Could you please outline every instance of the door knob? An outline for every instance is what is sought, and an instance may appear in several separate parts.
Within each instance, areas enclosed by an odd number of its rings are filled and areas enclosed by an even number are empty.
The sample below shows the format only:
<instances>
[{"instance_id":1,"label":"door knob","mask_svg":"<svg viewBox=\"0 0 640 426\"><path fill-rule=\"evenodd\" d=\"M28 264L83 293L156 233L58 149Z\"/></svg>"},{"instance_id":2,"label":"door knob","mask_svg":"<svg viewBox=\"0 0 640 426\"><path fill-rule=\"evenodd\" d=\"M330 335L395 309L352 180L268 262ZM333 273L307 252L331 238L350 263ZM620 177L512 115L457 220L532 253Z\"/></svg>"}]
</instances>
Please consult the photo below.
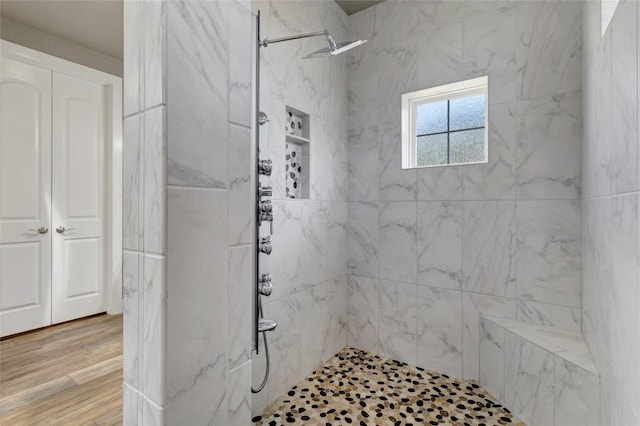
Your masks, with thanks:
<instances>
[{"instance_id":1,"label":"door knob","mask_svg":"<svg viewBox=\"0 0 640 426\"><path fill-rule=\"evenodd\" d=\"M60 234L62 234L68 231L74 230L76 228L66 228L63 226L59 226L56 228L56 232Z\"/></svg>"},{"instance_id":2,"label":"door knob","mask_svg":"<svg viewBox=\"0 0 640 426\"><path fill-rule=\"evenodd\" d=\"M42 226L37 229L29 229L29 231L36 232L43 235L48 233L49 229L47 227L43 226Z\"/></svg>"}]
</instances>

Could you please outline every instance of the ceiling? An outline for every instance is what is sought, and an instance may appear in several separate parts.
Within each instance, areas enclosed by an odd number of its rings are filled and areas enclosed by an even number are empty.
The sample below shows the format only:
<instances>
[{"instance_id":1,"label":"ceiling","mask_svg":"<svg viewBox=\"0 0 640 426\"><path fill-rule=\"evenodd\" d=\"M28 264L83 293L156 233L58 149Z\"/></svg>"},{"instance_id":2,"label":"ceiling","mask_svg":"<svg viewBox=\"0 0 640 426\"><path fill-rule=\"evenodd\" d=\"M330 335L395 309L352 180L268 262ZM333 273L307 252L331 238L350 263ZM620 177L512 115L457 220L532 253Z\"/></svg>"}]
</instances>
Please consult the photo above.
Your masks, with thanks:
<instances>
[{"instance_id":1,"label":"ceiling","mask_svg":"<svg viewBox=\"0 0 640 426\"><path fill-rule=\"evenodd\" d=\"M123 56L123 0L2 0L0 11L1 16L70 41L112 57L122 60Z\"/></svg>"},{"instance_id":2,"label":"ceiling","mask_svg":"<svg viewBox=\"0 0 640 426\"><path fill-rule=\"evenodd\" d=\"M338 5L348 14L346 15L351 15L362 10L384 1L385 0L335 0Z\"/></svg>"},{"instance_id":3,"label":"ceiling","mask_svg":"<svg viewBox=\"0 0 640 426\"><path fill-rule=\"evenodd\" d=\"M123 0L2 0L0 11L1 16L42 31L73 42L117 59L122 60L123 56ZM350 15L379 3L384 0L335 0L348 15Z\"/></svg>"}]
</instances>

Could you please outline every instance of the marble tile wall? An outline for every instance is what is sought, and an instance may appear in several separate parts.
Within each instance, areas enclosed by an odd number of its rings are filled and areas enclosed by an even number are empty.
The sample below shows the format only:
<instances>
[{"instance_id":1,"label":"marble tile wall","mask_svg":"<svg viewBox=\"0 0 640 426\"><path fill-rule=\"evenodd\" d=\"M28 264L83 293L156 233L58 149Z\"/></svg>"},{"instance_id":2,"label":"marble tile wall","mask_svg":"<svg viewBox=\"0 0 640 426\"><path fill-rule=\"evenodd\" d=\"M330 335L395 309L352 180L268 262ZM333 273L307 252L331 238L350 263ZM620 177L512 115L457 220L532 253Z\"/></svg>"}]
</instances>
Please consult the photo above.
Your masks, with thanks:
<instances>
[{"instance_id":1,"label":"marble tile wall","mask_svg":"<svg viewBox=\"0 0 640 426\"><path fill-rule=\"evenodd\" d=\"M251 348L251 315L250 294L252 282L253 241L250 202L252 164L251 101L254 20L246 2L198 2L175 0L125 2L125 117L124 284L124 342L124 425L201 424L245 425L250 419Z\"/></svg>"},{"instance_id":2,"label":"marble tile wall","mask_svg":"<svg viewBox=\"0 0 640 426\"><path fill-rule=\"evenodd\" d=\"M601 375L601 424L614 425L640 424L640 373L635 363L640 357L640 320L637 307L640 302L640 293L638 283L638 266L640 262L638 204L639 187L638 172L638 85L640 9L637 2L626 0L619 3L606 32L602 36L600 22L600 2L585 2L583 16L583 35L584 45L583 68L584 83L583 101L584 131L582 153L583 189L582 210L583 293L582 308L584 334Z\"/></svg>"},{"instance_id":3,"label":"marble tile wall","mask_svg":"<svg viewBox=\"0 0 640 426\"><path fill-rule=\"evenodd\" d=\"M566 352L557 347L558 352L553 352L553 343L543 347L526 338L525 333L519 334L482 317L481 324L480 357L480 383L528 425L552 426L582 426L604 424L599 421L599 377L588 365L594 366L592 361L579 363L570 362ZM535 331L529 331L529 337L535 336Z\"/></svg>"},{"instance_id":4,"label":"marble tile wall","mask_svg":"<svg viewBox=\"0 0 640 426\"><path fill-rule=\"evenodd\" d=\"M262 177L262 184L273 186L273 250L270 256L261 255L261 271L272 273L273 293L264 299L265 317L278 321L278 328L268 334L271 364L270 377L266 389L252 397L252 412L257 413L346 345L347 301L347 248L348 139L347 135L348 107L348 55L343 55L331 58L301 59L307 54L326 46L326 40L322 37L273 44L261 49L260 108L271 120L260 128L261 158L269 158L274 162L271 178ZM327 29L336 40L346 40L348 18L334 1L261 1L252 1L252 10L261 12L261 38L272 38ZM286 105L310 115L310 136L309 199L288 199L285 192L285 119ZM260 351L252 361L253 385L258 386L263 379L265 364L263 344L260 338ZM261 234L266 236L268 225L261 226Z\"/></svg>"},{"instance_id":5,"label":"marble tile wall","mask_svg":"<svg viewBox=\"0 0 640 426\"><path fill-rule=\"evenodd\" d=\"M349 65L348 264L348 338L351 345L476 381L478 377L479 315L484 314L574 329L581 328L581 202L581 8L580 2L442 1L386 1L349 17L350 39L369 39L368 43L352 51ZM402 170L400 144L400 94L407 92L483 75L489 75L489 164Z\"/></svg>"},{"instance_id":6,"label":"marble tile wall","mask_svg":"<svg viewBox=\"0 0 640 426\"><path fill-rule=\"evenodd\" d=\"M125 4L124 115L124 129L123 176L124 188L123 211L123 278L124 335L123 374L124 378L123 421L126 425L147 424L163 424L165 413L165 380L166 273L166 238L165 215L166 171L165 167L166 147L166 105L162 83L165 77L165 71L163 66L165 47L163 42L166 10L163 2L132 2Z\"/></svg>"}]
</instances>

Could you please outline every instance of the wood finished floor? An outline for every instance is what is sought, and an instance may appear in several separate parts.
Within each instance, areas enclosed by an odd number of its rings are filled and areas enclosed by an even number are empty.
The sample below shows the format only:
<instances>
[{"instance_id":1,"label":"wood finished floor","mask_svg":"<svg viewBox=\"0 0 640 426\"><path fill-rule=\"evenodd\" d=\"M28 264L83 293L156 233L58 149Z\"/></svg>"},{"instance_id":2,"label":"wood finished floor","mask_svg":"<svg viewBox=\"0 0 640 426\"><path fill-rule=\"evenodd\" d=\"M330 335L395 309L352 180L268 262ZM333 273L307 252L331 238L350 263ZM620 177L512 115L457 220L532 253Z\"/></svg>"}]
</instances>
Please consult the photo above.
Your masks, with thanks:
<instances>
[{"instance_id":1,"label":"wood finished floor","mask_svg":"<svg viewBox=\"0 0 640 426\"><path fill-rule=\"evenodd\" d=\"M101 315L53 326L0 341L0 425L122 425L122 315Z\"/></svg>"}]
</instances>

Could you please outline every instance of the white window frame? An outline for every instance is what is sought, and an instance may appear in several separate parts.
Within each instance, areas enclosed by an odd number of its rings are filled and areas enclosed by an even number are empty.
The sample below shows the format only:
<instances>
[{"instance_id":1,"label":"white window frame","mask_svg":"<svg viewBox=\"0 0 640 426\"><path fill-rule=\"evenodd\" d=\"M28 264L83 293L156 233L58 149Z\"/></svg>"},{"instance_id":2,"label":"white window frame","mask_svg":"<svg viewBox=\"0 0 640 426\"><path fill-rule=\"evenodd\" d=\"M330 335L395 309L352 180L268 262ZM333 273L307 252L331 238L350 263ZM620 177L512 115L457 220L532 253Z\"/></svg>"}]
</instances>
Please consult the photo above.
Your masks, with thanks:
<instances>
[{"instance_id":1,"label":"white window frame","mask_svg":"<svg viewBox=\"0 0 640 426\"><path fill-rule=\"evenodd\" d=\"M489 114L488 101L488 76L476 78L408 93L402 95L402 169L437 167L467 164L482 164L488 162L488 118ZM427 103L449 100L476 95L484 93L485 99L484 145L484 160L477 162L443 164L422 166L417 165L416 111L418 106Z\"/></svg>"}]
</instances>

